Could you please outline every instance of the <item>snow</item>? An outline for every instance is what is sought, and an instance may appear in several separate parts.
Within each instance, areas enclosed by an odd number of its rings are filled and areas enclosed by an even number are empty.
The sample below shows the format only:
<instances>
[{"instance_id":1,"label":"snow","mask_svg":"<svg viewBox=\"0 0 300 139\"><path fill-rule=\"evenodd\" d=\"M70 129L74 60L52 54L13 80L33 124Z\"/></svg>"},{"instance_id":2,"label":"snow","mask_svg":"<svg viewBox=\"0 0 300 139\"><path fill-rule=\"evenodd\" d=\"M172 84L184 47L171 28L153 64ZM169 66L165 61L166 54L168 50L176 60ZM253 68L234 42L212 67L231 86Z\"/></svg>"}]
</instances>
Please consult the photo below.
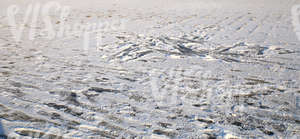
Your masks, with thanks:
<instances>
[{"instance_id":1,"label":"snow","mask_svg":"<svg viewBox=\"0 0 300 139\"><path fill-rule=\"evenodd\" d=\"M131 138L256 138L300 138L300 54L299 43L293 22L291 8L300 3L295 0L152 0L87 0L83 1L63 0L56 3L62 7L67 6L71 7L70 15L61 20L60 13L52 11L50 18L56 34L62 25L87 27L87 22L91 25L102 25L88 28L88 32L79 32L49 39L42 33L45 26L44 17L40 10L36 27L31 26L31 17L25 28L20 42L15 42L6 9L15 3L21 10L16 17L17 24L22 22L28 4L40 4L42 10L49 0L32 1L2 0L0 6L1 10L0 19L0 123L6 136L27 138L34 137L51 136L59 138ZM28 39L32 28L37 31L32 40ZM97 28L101 33L97 35Z\"/></svg>"}]
</instances>

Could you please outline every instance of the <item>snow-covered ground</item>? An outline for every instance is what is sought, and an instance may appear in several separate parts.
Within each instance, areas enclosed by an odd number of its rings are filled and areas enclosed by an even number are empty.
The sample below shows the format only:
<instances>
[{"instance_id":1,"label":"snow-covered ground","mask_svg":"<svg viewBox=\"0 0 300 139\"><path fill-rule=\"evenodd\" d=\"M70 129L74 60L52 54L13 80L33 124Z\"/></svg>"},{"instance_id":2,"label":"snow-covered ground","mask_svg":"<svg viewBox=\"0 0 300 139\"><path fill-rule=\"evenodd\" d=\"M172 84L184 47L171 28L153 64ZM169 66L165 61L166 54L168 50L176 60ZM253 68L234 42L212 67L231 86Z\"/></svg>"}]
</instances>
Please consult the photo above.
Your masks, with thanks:
<instances>
[{"instance_id":1,"label":"snow-covered ground","mask_svg":"<svg viewBox=\"0 0 300 139\"><path fill-rule=\"evenodd\" d=\"M89 30L89 41L81 34L70 34L50 39L41 34L45 26L44 16L41 15L45 5L49 4L49 0L32 1L10 0L1 0L0 9L0 132L3 136L27 138L35 137L42 138L48 137L59 138L196 138L300 138L300 49L291 12L293 6L300 4L297 0L83 0L62 0L57 2L61 7L70 6L71 14L62 21L59 13L52 12L50 18L56 34L62 24L73 26L76 22L82 25L97 23L105 26L98 35L93 28ZM20 42L16 43L13 33L9 30L13 27L10 21L9 9L14 4L21 9L15 19L18 25L26 18L26 7L32 3L33 7L40 2L41 10L31 12L40 14L37 18L37 25L33 25L35 19L30 17L24 27ZM27 38L33 28L36 32L31 40Z\"/></svg>"}]
</instances>

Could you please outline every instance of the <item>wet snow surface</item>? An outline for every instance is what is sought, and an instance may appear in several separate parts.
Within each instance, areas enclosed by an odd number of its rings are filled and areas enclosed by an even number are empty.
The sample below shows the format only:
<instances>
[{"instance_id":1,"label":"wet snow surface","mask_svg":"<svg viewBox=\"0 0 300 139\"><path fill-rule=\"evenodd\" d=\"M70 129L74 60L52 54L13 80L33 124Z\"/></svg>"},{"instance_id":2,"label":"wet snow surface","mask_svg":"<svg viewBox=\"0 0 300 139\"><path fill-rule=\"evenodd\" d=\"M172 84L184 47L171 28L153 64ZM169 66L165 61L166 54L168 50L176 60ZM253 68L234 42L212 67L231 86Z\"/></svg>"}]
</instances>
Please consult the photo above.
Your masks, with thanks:
<instances>
[{"instance_id":1,"label":"wet snow surface","mask_svg":"<svg viewBox=\"0 0 300 139\"><path fill-rule=\"evenodd\" d=\"M71 1L62 1L62 4L70 5L73 9L65 24L72 24L78 21L84 23L101 21L125 20L125 25L122 29L105 31L102 35L102 43L97 46L95 39L91 39L89 49L83 49L82 42L83 38L74 36L49 40L38 36L30 42L27 38L28 34L24 33L24 38L19 44L15 43L9 30L5 9L0 19L0 93L0 126L5 136L28 138L35 137L42 138L46 136L54 138L236 138L295 138L300 137L300 56L299 42L292 27L290 8L297 3L292 0L276 0L252 1L242 0L200 1L186 0L162 1L158 0L141 2L131 1L96 2L92 0L87 1L96 3L87 6ZM52 16L54 24L60 18Z\"/></svg>"}]
</instances>

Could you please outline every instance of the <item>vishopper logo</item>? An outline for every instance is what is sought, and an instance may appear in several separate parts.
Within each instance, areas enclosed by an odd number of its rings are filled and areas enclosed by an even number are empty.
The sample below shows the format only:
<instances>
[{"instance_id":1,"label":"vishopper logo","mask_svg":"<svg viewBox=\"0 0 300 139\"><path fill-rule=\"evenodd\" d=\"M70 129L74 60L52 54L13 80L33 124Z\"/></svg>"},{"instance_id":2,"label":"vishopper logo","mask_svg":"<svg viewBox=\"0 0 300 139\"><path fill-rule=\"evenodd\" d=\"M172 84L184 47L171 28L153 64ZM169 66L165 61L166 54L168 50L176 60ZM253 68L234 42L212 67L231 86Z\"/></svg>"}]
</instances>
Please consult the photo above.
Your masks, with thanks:
<instances>
[{"instance_id":1,"label":"vishopper logo","mask_svg":"<svg viewBox=\"0 0 300 139\"><path fill-rule=\"evenodd\" d=\"M185 68L167 68L160 70L155 70L151 71L150 79L152 97L153 97L155 101L158 106L174 106L181 105L184 103L189 101L190 97L194 95L193 93L198 92L203 89L204 90L208 88L209 81L205 80L206 79L211 77L211 72L200 67L192 66L193 67ZM193 82L191 78L192 77L196 77L200 79L197 83ZM194 86L196 87L191 87Z\"/></svg>"},{"instance_id":2,"label":"vishopper logo","mask_svg":"<svg viewBox=\"0 0 300 139\"><path fill-rule=\"evenodd\" d=\"M73 23L66 22L71 12L71 6L63 6L58 2L53 1L43 4L38 3L30 4L26 8L16 5L12 5L7 8L7 12L8 22L12 34L16 43L20 43L24 39L23 34L28 32L28 40L34 40L38 37L50 40L64 38L83 37L83 46L84 50L88 50L92 37L96 40L95 42L98 48L101 44L102 40L102 34L108 31L118 31L124 29L125 20L118 20L110 21L106 20L106 21L100 20L96 22L88 23L78 21ZM26 12L22 12L23 9ZM25 29L29 29L27 32Z\"/></svg>"}]
</instances>

